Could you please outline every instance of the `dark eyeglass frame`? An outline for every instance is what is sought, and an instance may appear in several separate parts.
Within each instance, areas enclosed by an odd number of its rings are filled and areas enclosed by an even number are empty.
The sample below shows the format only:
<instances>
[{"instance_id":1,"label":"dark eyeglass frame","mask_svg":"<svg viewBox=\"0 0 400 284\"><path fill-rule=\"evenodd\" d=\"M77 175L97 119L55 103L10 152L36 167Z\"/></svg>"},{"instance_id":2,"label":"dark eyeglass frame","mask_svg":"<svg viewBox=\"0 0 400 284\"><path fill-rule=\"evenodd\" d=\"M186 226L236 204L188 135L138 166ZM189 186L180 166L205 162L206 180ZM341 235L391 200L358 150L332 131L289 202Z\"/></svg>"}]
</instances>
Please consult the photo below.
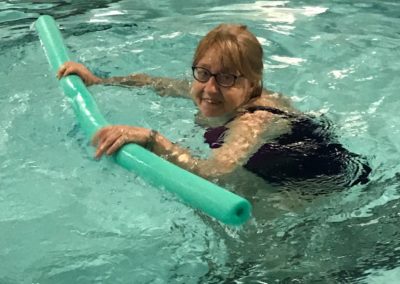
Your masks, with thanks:
<instances>
[{"instance_id":1,"label":"dark eyeglass frame","mask_svg":"<svg viewBox=\"0 0 400 284\"><path fill-rule=\"evenodd\" d=\"M231 87L235 85L237 79L244 76L240 75L236 75L227 73L213 73L209 70L207 68L196 66L192 66L192 72L194 79L202 83L205 83L209 81L211 77L214 77L217 84L222 87ZM208 80L200 80L200 79L196 77L196 70L197 70L200 69L206 71L209 75L207 79ZM232 84L221 84L220 79L222 77L218 77L222 75L225 76L232 76L233 80L232 79Z\"/></svg>"}]
</instances>

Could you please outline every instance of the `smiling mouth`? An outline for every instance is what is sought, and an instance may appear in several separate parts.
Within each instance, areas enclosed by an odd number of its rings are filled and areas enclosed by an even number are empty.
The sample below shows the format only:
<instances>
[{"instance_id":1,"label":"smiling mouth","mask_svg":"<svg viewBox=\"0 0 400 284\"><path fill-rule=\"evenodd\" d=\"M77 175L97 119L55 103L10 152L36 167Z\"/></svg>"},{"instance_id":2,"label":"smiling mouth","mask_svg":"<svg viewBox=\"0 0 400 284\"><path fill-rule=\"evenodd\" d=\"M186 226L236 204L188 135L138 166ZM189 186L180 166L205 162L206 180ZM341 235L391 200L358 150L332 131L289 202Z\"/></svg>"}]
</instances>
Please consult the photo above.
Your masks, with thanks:
<instances>
[{"instance_id":1,"label":"smiling mouth","mask_svg":"<svg viewBox=\"0 0 400 284\"><path fill-rule=\"evenodd\" d=\"M222 102L220 101L214 100L207 98L202 98L202 102L203 101L209 104L215 104L213 105L219 104Z\"/></svg>"}]
</instances>

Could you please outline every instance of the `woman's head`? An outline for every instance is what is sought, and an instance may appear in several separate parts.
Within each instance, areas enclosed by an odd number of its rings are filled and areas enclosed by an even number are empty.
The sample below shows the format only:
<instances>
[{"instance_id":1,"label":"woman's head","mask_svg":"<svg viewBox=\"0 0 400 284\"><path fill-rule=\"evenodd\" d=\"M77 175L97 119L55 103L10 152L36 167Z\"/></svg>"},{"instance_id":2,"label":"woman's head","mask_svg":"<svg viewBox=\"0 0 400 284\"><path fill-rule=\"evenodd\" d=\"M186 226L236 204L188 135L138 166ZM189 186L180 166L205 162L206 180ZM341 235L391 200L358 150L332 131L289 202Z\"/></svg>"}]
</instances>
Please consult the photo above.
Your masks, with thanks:
<instances>
[{"instance_id":1,"label":"woman's head","mask_svg":"<svg viewBox=\"0 0 400 284\"><path fill-rule=\"evenodd\" d=\"M221 80L222 76L211 76L207 82L194 81L192 89L192 92L201 111L207 116L218 116L233 110L253 97L260 96L262 91L263 53L261 45L255 36L247 30L246 26L230 24L221 24L209 32L200 42L195 53L193 61L193 66L200 67L204 67L213 74L220 73L236 75L234 86L228 87L223 84L218 84ZM202 107L201 103L202 91L204 96L213 106L214 110L207 110L206 106ZM207 85L212 88L206 89ZM211 90L210 94L206 90ZM217 93L221 93L219 97Z\"/></svg>"}]
</instances>

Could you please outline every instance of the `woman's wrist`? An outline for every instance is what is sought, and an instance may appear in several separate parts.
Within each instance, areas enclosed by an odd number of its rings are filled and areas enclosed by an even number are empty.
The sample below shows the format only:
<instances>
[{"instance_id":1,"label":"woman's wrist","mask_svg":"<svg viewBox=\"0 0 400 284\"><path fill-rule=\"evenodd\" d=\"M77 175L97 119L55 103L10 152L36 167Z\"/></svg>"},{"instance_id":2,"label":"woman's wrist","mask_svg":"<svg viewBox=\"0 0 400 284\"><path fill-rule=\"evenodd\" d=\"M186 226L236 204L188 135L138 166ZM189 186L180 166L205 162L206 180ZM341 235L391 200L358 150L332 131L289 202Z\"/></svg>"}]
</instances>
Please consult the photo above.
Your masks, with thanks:
<instances>
[{"instance_id":1,"label":"woman's wrist","mask_svg":"<svg viewBox=\"0 0 400 284\"><path fill-rule=\"evenodd\" d=\"M152 84L152 80L151 77L145 74L131 74L133 75L123 76L118 76L100 79L99 83L104 84L115 85L134 86L139 87Z\"/></svg>"},{"instance_id":2,"label":"woman's wrist","mask_svg":"<svg viewBox=\"0 0 400 284\"><path fill-rule=\"evenodd\" d=\"M105 79L95 76L91 81L91 84L89 85L99 84L103 84L103 80Z\"/></svg>"},{"instance_id":3,"label":"woman's wrist","mask_svg":"<svg viewBox=\"0 0 400 284\"><path fill-rule=\"evenodd\" d=\"M105 78L99 78L99 82L97 84L111 85L116 83L116 81L114 77L109 77Z\"/></svg>"},{"instance_id":4,"label":"woman's wrist","mask_svg":"<svg viewBox=\"0 0 400 284\"><path fill-rule=\"evenodd\" d=\"M145 148L150 151L153 152L155 144L156 144L156 137L158 136L158 132L157 131L152 129L151 131L150 129L149 135L147 141L145 145Z\"/></svg>"}]
</instances>

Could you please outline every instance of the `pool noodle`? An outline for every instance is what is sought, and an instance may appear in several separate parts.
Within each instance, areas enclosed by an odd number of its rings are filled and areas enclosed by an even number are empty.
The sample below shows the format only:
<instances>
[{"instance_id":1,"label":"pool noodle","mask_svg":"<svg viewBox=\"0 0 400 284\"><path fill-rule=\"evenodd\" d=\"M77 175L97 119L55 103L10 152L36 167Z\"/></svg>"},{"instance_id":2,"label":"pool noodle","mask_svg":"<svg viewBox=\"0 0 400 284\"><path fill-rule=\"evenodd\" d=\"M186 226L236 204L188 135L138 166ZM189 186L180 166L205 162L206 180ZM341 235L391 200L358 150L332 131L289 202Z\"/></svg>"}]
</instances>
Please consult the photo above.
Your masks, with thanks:
<instances>
[{"instance_id":1,"label":"pool noodle","mask_svg":"<svg viewBox=\"0 0 400 284\"><path fill-rule=\"evenodd\" d=\"M177 195L186 203L193 207L202 211L226 224L233 225L241 225L249 219L251 214L251 205L247 200L219 186L189 172L161 158L140 146L135 144L127 144L114 155L115 161L121 166L135 173L155 186L163 188ZM101 114L92 96L80 78L75 75L70 75L58 81L64 93L70 100L78 121L81 127L89 139L101 128L109 124ZM35 24L47 58L54 71L58 70L63 63L70 60L69 53L63 42L62 36L54 19L50 16L46 15L39 17Z\"/></svg>"}]
</instances>

